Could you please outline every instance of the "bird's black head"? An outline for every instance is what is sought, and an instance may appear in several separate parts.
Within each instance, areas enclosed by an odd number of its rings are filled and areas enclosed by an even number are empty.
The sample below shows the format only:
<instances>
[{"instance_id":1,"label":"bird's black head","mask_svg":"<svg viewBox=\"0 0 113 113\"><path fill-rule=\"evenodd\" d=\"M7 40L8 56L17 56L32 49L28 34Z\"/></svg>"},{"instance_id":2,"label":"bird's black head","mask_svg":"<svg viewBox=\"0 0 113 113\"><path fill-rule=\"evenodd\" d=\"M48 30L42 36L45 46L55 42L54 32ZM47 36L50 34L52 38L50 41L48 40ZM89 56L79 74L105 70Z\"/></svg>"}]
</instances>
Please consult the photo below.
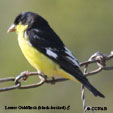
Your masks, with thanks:
<instances>
[{"instance_id":1,"label":"bird's black head","mask_svg":"<svg viewBox=\"0 0 113 113\"><path fill-rule=\"evenodd\" d=\"M19 25L23 25L23 26L27 25L27 26L26 30L34 28L41 30L48 29L49 26L47 21L43 18L37 14L30 12L23 12L21 13L15 18L14 23L8 30L8 32L12 32L17 31L17 26Z\"/></svg>"},{"instance_id":2,"label":"bird's black head","mask_svg":"<svg viewBox=\"0 0 113 113\"><path fill-rule=\"evenodd\" d=\"M43 18L37 14L30 12L23 12L19 14L14 21L14 24L17 25L21 23L23 25L28 25L28 27L38 27L42 26L43 27L45 25L47 25L47 21Z\"/></svg>"}]
</instances>

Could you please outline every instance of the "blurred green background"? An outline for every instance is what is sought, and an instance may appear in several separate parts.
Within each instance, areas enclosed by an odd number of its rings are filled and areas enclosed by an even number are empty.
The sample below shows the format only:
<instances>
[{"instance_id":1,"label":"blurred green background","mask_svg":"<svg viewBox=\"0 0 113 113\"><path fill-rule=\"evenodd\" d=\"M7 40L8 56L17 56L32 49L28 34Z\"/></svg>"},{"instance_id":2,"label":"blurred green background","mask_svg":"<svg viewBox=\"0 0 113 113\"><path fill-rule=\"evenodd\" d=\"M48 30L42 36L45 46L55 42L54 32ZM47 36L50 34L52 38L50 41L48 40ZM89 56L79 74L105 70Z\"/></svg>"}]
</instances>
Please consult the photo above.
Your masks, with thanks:
<instances>
[{"instance_id":1,"label":"blurred green background","mask_svg":"<svg viewBox=\"0 0 113 113\"><path fill-rule=\"evenodd\" d=\"M35 71L28 63L22 54L18 45L17 40L17 35L14 33L7 34L7 30L12 23L14 19L20 12L25 11L32 11L39 14L49 21L48 22L54 30L59 35L66 45L73 53L78 59L80 63L81 62L87 60L91 55L97 51L103 52L104 53L109 54L113 47L113 0L72 0L9 0L0 0L0 77L2 78L12 76L17 76L19 73L25 71L23 70ZM49 85L45 84L42 86L37 88L25 90L17 90L5 92L0 93L0 113L20 113L22 112L27 113L32 113L36 112L43 113L82 113L82 108L81 95L80 84L75 83L72 81L66 81L68 82L57 83L54 85ZM86 92L86 99L87 105L95 107L106 107L109 109L106 111L96 111L99 113L103 112L104 113L111 113L113 110L113 83L112 85L113 77L113 71L104 71L96 75L89 77L90 82L106 96L106 98L102 99L98 97L94 97L87 89ZM38 106L42 106L40 105L47 106L66 106L70 105L70 110L43 110L39 111L31 110L4 110L4 106L18 106L22 106L20 105L27 106L25 105ZM95 65L90 68L92 69L95 68ZM36 80L28 80L34 82ZM113 62L113 60L110 61ZM8 85L10 84L5 84Z\"/></svg>"}]
</instances>

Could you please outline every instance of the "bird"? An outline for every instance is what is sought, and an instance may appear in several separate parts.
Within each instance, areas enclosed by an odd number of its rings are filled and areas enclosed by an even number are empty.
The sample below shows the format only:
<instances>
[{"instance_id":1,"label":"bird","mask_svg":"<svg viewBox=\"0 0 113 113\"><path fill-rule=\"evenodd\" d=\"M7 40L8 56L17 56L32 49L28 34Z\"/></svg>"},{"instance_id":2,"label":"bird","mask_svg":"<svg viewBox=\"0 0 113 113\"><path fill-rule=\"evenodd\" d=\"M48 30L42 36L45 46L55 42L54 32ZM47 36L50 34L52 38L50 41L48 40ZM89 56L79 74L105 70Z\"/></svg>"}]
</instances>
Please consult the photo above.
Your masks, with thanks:
<instances>
[{"instance_id":1,"label":"bird","mask_svg":"<svg viewBox=\"0 0 113 113\"><path fill-rule=\"evenodd\" d=\"M60 38L50 26L48 22L41 16L40 15L33 12L27 11L26 12L22 12L16 16L12 25L9 27L8 32L16 32L18 36L18 42L22 52L30 64L39 72L44 75L47 75L47 77L53 77L58 76L77 82L77 81L85 86L90 91L91 91L94 96L98 96L104 98L105 96L95 88L83 74L81 70L80 71L80 66L78 61L69 49L68 49Z\"/></svg>"}]
</instances>

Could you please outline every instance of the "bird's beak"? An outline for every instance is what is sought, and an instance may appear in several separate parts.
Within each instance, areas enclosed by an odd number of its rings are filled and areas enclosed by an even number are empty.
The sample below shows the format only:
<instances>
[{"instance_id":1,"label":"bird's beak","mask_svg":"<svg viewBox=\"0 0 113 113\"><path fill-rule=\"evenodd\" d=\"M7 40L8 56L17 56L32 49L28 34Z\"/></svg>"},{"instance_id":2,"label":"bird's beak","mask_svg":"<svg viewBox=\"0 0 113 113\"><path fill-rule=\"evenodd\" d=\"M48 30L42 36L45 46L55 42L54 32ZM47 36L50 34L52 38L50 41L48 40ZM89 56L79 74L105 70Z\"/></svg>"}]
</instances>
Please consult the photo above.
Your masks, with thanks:
<instances>
[{"instance_id":1,"label":"bird's beak","mask_svg":"<svg viewBox=\"0 0 113 113\"><path fill-rule=\"evenodd\" d=\"M15 32L16 30L16 25L12 24L8 30L7 32Z\"/></svg>"}]
</instances>

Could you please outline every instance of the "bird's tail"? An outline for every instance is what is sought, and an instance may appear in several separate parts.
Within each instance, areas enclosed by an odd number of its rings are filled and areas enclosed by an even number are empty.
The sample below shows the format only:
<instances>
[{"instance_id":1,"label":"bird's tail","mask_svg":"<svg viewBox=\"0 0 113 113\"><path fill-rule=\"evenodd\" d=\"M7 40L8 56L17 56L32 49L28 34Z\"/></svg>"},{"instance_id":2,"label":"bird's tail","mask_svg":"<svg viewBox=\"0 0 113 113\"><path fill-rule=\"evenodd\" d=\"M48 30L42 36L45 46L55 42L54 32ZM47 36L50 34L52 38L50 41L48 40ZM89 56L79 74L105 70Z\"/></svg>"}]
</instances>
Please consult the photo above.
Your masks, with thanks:
<instances>
[{"instance_id":1,"label":"bird's tail","mask_svg":"<svg viewBox=\"0 0 113 113\"><path fill-rule=\"evenodd\" d=\"M87 81L85 85L84 83L85 87L87 87L95 96L99 96L103 98L106 97L95 88Z\"/></svg>"},{"instance_id":2,"label":"bird's tail","mask_svg":"<svg viewBox=\"0 0 113 113\"><path fill-rule=\"evenodd\" d=\"M86 77L83 76L83 73L79 70L79 68L77 68L73 70L73 73L71 75L62 70L60 70L58 72L57 75L61 75L63 77L75 81L76 83L77 81L83 84L85 87L88 88L95 96L99 96L101 97L104 98L104 95L101 93L95 88L90 83ZM75 73L74 75L73 73ZM73 69L73 68L72 68ZM78 70L77 70L78 69Z\"/></svg>"}]
</instances>

